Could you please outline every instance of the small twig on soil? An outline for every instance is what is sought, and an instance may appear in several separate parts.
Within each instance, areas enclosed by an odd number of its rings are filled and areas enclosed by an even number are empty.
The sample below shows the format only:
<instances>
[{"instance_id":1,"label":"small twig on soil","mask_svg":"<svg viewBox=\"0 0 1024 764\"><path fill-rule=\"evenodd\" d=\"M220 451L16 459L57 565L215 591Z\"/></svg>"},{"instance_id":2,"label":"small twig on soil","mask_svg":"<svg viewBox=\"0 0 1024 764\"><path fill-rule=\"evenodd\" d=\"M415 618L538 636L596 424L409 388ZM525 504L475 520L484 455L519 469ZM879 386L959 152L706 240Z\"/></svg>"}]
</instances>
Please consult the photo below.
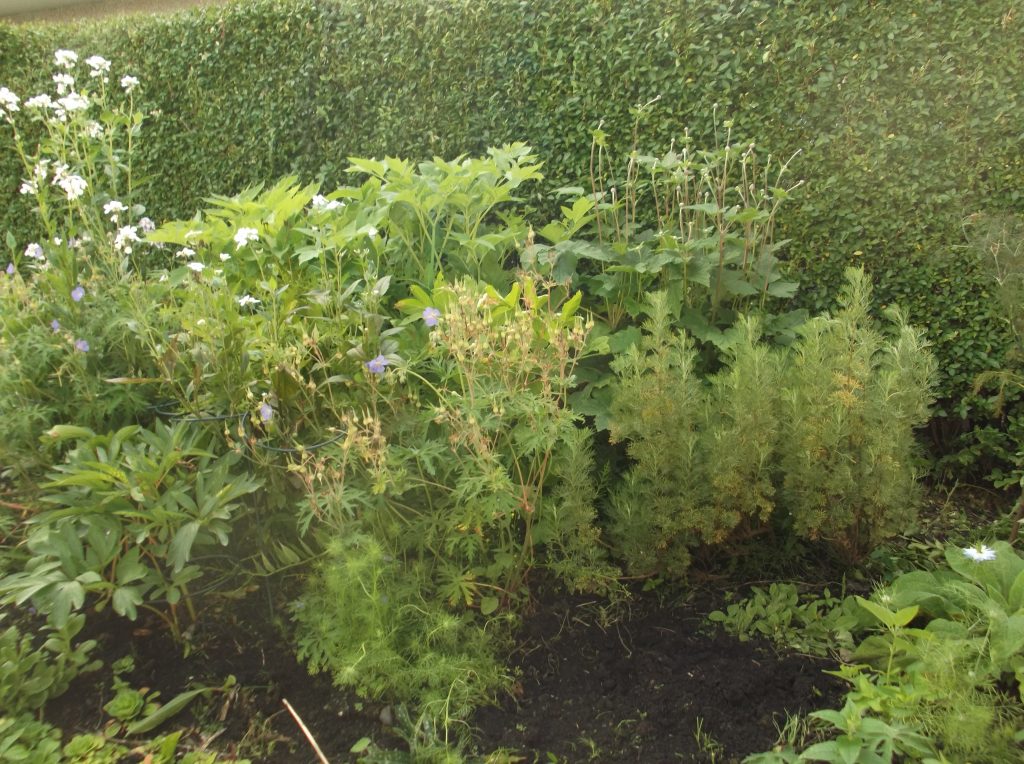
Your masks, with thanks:
<instances>
[{"instance_id":1,"label":"small twig on soil","mask_svg":"<svg viewBox=\"0 0 1024 764\"><path fill-rule=\"evenodd\" d=\"M297 724L318 756L322 764L330 764L330 763L320 748L312 734L308 728L291 705L286 699L282 699L282 703L294 719Z\"/></svg>"}]
</instances>

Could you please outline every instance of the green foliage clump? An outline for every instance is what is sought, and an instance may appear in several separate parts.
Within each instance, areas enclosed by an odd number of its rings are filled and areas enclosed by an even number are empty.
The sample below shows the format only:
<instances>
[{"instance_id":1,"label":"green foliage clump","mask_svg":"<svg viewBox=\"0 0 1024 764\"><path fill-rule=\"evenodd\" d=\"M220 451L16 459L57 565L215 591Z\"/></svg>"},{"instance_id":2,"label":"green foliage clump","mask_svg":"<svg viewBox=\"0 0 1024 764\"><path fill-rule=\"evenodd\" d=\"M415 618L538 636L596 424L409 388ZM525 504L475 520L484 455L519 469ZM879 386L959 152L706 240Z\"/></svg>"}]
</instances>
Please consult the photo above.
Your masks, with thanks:
<instances>
[{"instance_id":1,"label":"green foliage clump","mask_svg":"<svg viewBox=\"0 0 1024 764\"><path fill-rule=\"evenodd\" d=\"M903 529L914 517L917 491L913 429L926 421L934 366L921 334L895 313L896 335L890 340L874 327L868 315L869 283L862 271L850 271L844 308L836 317L820 316L801 327L791 349L760 344L757 325L747 319L732 331L725 368L704 382L695 373L696 354L687 336L669 331L669 307L665 294L653 296L644 339L612 364L619 377L611 411L611 437L626 441L632 465L611 498L609 532L633 572L680 575L688 565L690 548L702 545L720 545L772 530L767 521L777 514L802 538L827 540L846 559L859 559L885 538Z\"/></svg>"},{"instance_id":2,"label":"green foliage clump","mask_svg":"<svg viewBox=\"0 0 1024 764\"><path fill-rule=\"evenodd\" d=\"M26 545L30 555L23 568L0 581L5 601L17 604L29 601L59 629L72 622L72 614L82 609L88 596L95 596L98 609L111 604L115 612L135 620L139 606L154 609L150 602L168 602L172 607L184 599L189 608L188 584L203 572L192 560L195 549L218 543L225 546L242 498L259 488L258 480L232 470L239 457L234 454L218 457L204 446L202 433L185 425L168 427L158 423L153 431L134 426L101 436L81 427L59 426L52 431L53 438L72 438L78 442L43 487L46 502L53 506L30 519ZM168 621L177 634L177 621Z\"/></svg>"},{"instance_id":3,"label":"green foliage clump","mask_svg":"<svg viewBox=\"0 0 1024 764\"><path fill-rule=\"evenodd\" d=\"M818 317L801 327L786 371L781 414L784 423L780 468L784 476L780 496L801 536L827 539L843 556L855 561L875 547L881 540L905 528L914 517L919 488L916 477L914 428L926 424L936 363L926 349L922 332L908 325L902 313L893 313L895 337L887 338L875 327L869 315L870 283L863 272L850 270L841 310L833 317Z\"/></svg>"},{"instance_id":4,"label":"green foliage clump","mask_svg":"<svg viewBox=\"0 0 1024 764\"><path fill-rule=\"evenodd\" d=\"M38 649L31 636L22 634L16 626L10 626L0 634L0 704L7 713L15 715L38 710L50 699L61 695L78 674L98 669L99 661L90 661L89 654L96 646L95 640L88 640L75 645L73 641L85 624L85 616L79 614L71 618L60 628L50 629L48 637Z\"/></svg>"},{"instance_id":5,"label":"green foliage clump","mask_svg":"<svg viewBox=\"0 0 1024 764\"><path fill-rule=\"evenodd\" d=\"M619 378L611 409L611 437L628 442L627 451L634 464L611 496L609 532L633 573L660 572L678 576L688 568L690 550L694 545L719 545L750 533L769 519L774 507L774 445L778 435L779 355L761 343L756 321L744 320L731 334L728 348L729 366L707 384L696 375L696 352L685 334L670 331L669 301L664 292L652 295L645 339L612 363Z\"/></svg>"}]
</instances>

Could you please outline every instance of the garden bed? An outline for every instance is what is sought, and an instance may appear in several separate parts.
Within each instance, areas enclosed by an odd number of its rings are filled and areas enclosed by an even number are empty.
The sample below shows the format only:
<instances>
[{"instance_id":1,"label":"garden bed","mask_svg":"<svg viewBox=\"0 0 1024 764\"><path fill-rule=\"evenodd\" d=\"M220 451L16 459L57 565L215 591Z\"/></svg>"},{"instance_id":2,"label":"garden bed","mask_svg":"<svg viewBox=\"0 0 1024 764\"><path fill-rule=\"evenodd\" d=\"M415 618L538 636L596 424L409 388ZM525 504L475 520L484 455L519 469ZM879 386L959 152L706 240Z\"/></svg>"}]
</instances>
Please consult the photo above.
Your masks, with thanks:
<instances>
[{"instance_id":1,"label":"garden bed","mask_svg":"<svg viewBox=\"0 0 1024 764\"><path fill-rule=\"evenodd\" d=\"M710 596L691 603L667 603L650 593L640 595L611 614L595 600L543 595L519 632L513 664L519 675L514 695L500 698L497 706L480 709L472 721L482 753L504 748L531 761L601 762L729 761L772 747L787 715L840 704L842 684L822 673L827 663L802 656L777 654L764 643L738 641L710 626L703 615L716 605ZM128 654L135 657L135 670L124 677L133 687L158 689L164 701L196 684L220 685L229 674L238 678L236 690L196 701L172 726L187 729L188 744L268 762L314 762L317 758L281 702L288 699L332 763L357 759L349 749L366 736L379 748L406 748L396 729L382 725L381 716L400 722L393 708L359 700L332 687L327 676L309 676L275 622L276 614L263 591L253 591L240 600L209 605L186 656L157 625L110 618L97 625L98 651L107 665L103 670L80 678L67 694L46 706L46 719L69 734L100 729L109 718L102 708L112 697L109 665Z\"/></svg>"}]
</instances>

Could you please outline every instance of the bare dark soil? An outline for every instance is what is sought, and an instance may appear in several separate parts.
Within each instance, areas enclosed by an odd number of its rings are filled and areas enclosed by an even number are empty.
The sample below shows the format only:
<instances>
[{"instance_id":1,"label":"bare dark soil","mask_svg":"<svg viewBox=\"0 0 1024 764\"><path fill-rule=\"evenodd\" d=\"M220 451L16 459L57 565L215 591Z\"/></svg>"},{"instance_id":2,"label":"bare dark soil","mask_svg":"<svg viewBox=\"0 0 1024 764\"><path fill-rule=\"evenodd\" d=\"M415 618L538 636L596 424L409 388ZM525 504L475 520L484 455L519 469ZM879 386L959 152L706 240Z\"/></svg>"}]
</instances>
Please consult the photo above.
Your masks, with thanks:
<instances>
[{"instance_id":1,"label":"bare dark soil","mask_svg":"<svg viewBox=\"0 0 1024 764\"><path fill-rule=\"evenodd\" d=\"M639 595L610 621L595 601L541 596L534 613L525 619L512 661L521 673L514 693L495 707L481 709L474 719L481 753L509 748L528 762L621 762L738 761L746 754L771 748L786 714L835 705L842 691L839 683L821 672L828 665L802 656L780 656L764 644L740 641L709 628L702 615L715 607L714 596L695 604L664 605L651 595ZM135 671L125 677L133 686L158 689L164 702L196 683L220 686L229 674L237 677L237 687L197 701L170 724L188 729L182 743L264 762L305 764L319 760L281 703L286 698L295 708L331 762L355 761L350 747L368 735L378 747L401 749L402 741L380 720L393 714L381 704L364 703L333 688L325 676L312 677L298 664L264 593L257 591L237 601L222 601L202 614L187 657L157 624L95 617L92 627L106 668L77 680L69 692L46 707L46 719L70 734L101 729L108 719L101 707L112 697L110 663L128 654L135 657Z\"/></svg>"}]
</instances>

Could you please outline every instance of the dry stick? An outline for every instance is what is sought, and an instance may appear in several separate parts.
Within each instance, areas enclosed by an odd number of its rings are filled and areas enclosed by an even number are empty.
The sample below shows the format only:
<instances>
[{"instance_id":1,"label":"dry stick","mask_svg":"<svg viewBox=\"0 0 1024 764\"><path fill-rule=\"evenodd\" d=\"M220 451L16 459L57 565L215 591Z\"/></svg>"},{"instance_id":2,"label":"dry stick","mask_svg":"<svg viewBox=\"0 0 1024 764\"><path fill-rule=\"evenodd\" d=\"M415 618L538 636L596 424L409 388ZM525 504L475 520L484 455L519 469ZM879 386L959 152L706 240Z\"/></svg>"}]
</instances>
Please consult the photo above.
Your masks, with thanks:
<instances>
[{"instance_id":1,"label":"dry stick","mask_svg":"<svg viewBox=\"0 0 1024 764\"><path fill-rule=\"evenodd\" d=\"M286 699L282 699L282 703L294 719L318 756L322 764L330 764L330 763L320 748L312 734L308 728L291 705Z\"/></svg>"}]
</instances>

